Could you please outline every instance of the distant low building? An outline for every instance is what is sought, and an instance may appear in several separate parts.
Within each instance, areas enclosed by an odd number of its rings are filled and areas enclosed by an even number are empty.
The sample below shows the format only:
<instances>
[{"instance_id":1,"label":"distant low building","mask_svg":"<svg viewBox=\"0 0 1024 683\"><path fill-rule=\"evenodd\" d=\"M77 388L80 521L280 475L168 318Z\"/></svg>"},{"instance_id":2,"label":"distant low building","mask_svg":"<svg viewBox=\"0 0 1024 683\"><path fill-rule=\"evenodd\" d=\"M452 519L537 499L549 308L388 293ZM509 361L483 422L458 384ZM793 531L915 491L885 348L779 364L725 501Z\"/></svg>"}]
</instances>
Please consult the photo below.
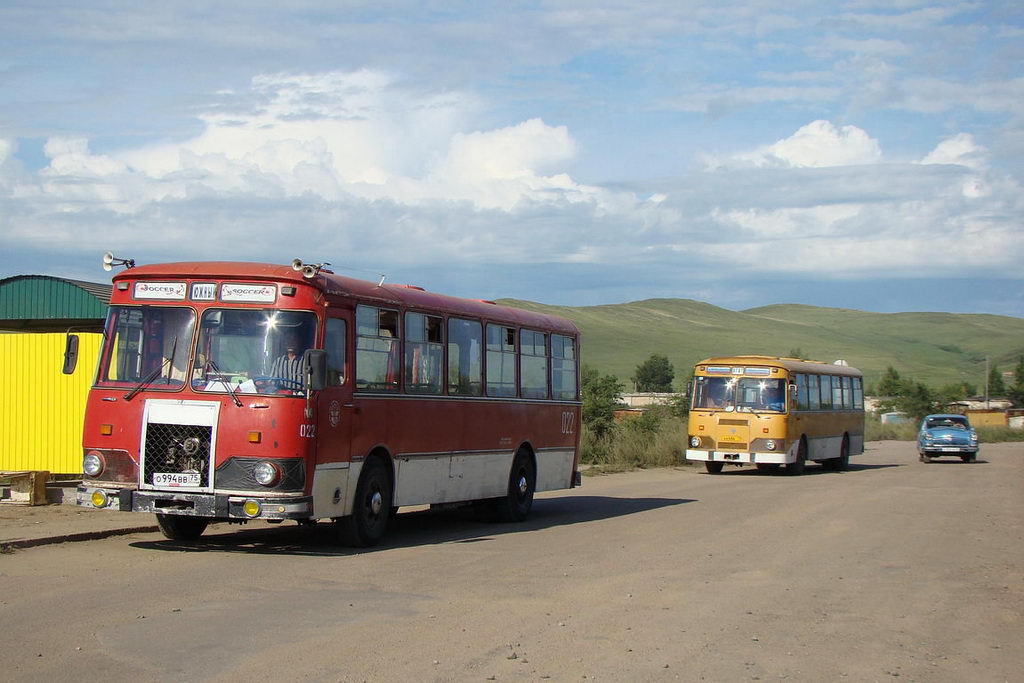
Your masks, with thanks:
<instances>
[{"instance_id":1,"label":"distant low building","mask_svg":"<svg viewBox=\"0 0 1024 683\"><path fill-rule=\"evenodd\" d=\"M1004 411L1012 407L1012 401L1008 399L992 397L986 400L983 396L965 398L946 405L951 412L961 413L965 411L987 410L994 409Z\"/></svg>"},{"instance_id":2,"label":"distant low building","mask_svg":"<svg viewBox=\"0 0 1024 683\"><path fill-rule=\"evenodd\" d=\"M675 399L685 397L685 393L665 392L636 392L632 393L624 393L620 395L620 401L629 408L642 408L654 405L670 405Z\"/></svg>"}]
</instances>

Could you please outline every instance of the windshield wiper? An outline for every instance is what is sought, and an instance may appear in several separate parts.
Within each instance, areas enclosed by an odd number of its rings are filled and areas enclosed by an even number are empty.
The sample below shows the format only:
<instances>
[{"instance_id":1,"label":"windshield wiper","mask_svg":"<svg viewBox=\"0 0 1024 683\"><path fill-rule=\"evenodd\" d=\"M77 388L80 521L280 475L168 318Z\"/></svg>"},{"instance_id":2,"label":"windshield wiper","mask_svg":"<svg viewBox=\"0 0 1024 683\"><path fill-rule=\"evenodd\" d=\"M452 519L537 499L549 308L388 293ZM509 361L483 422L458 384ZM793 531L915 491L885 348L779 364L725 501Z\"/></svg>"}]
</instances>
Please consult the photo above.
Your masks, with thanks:
<instances>
[{"instance_id":1,"label":"windshield wiper","mask_svg":"<svg viewBox=\"0 0 1024 683\"><path fill-rule=\"evenodd\" d=\"M172 352L169 358L161 362L161 364L140 381L134 388L123 396L124 400L129 401L133 399L142 389L151 383L162 374L165 366L170 365L172 369L176 354L177 336L175 336L172 342Z\"/></svg>"},{"instance_id":2,"label":"windshield wiper","mask_svg":"<svg viewBox=\"0 0 1024 683\"><path fill-rule=\"evenodd\" d=\"M208 368L212 369L216 374L222 378L220 381L225 387L230 396L237 407L243 407L243 404L237 396L230 380L230 378L224 379L226 376L212 359L208 359L206 364Z\"/></svg>"}]
</instances>

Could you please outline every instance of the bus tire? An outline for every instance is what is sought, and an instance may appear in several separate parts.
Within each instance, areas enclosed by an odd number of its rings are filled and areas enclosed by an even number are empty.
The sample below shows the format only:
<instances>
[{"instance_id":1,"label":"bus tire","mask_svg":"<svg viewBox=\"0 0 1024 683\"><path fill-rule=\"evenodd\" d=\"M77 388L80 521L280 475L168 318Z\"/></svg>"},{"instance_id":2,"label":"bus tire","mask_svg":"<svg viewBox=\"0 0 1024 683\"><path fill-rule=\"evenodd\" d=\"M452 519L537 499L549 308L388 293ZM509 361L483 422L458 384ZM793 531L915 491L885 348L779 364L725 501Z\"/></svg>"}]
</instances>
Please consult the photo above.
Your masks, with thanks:
<instances>
[{"instance_id":1,"label":"bus tire","mask_svg":"<svg viewBox=\"0 0 1024 683\"><path fill-rule=\"evenodd\" d=\"M708 474L720 474L723 470L724 466L724 462L717 462L708 460L710 461L705 461L705 467Z\"/></svg>"},{"instance_id":2,"label":"bus tire","mask_svg":"<svg viewBox=\"0 0 1024 683\"><path fill-rule=\"evenodd\" d=\"M798 476L803 474L806 468L807 452L807 443L805 438L801 438L798 446L796 460L786 465L786 473L791 476Z\"/></svg>"},{"instance_id":3,"label":"bus tire","mask_svg":"<svg viewBox=\"0 0 1024 683\"><path fill-rule=\"evenodd\" d=\"M207 528L209 522L208 518L157 513L156 517L158 526L162 534L169 540L194 540L199 538Z\"/></svg>"},{"instance_id":4,"label":"bus tire","mask_svg":"<svg viewBox=\"0 0 1024 683\"><path fill-rule=\"evenodd\" d=\"M531 510L536 486L536 471L532 459L527 451L520 449L514 457L509 476L507 495L495 501L494 508L496 519L501 522L520 522L525 520Z\"/></svg>"},{"instance_id":5,"label":"bus tire","mask_svg":"<svg viewBox=\"0 0 1024 683\"><path fill-rule=\"evenodd\" d=\"M842 471L847 469L849 464L849 442L848 435L844 435L841 442L840 453L838 457L829 459L823 462L829 470L836 471Z\"/></svg>"},{"instance_id":6,"label":"bus tire","mask_svg":"<svg viewBox=\"0 0 1024 683\"><path fill-rule=\"evenodd\" d=\"M353 504L352 514L335 520L340 541L345 545L356 547L368 547L376 545L384 535L391 515L393 496L391 482L383 462L375 457L366 461L362 469Z\"/></svg>"}]
</instances>

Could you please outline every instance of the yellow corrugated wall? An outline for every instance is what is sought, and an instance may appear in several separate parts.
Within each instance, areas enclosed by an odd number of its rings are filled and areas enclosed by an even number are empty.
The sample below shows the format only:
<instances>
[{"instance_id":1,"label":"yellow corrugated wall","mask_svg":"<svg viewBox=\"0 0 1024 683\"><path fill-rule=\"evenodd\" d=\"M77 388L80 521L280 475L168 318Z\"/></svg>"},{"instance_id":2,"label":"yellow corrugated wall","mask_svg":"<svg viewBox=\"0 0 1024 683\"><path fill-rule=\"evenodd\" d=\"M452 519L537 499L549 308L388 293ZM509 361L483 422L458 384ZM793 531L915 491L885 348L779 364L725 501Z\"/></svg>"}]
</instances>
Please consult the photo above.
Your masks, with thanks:
<instances>
[{"instance_id":1,"label":"yellow corrugated wall","mask_svg":"<svg viewBox=\"0 0 1024 683\"><path fill-rule=\"evenodd\" d=\"M81 473L81 441L86 398L95 373L96 361L102 335L94 333L79 333L80 342L78 364L74 374L65 376L62 372L66 335L62 333L1 333L0 338L0 470L46 470L52 473Z\"/></svg>"}]
</instances>

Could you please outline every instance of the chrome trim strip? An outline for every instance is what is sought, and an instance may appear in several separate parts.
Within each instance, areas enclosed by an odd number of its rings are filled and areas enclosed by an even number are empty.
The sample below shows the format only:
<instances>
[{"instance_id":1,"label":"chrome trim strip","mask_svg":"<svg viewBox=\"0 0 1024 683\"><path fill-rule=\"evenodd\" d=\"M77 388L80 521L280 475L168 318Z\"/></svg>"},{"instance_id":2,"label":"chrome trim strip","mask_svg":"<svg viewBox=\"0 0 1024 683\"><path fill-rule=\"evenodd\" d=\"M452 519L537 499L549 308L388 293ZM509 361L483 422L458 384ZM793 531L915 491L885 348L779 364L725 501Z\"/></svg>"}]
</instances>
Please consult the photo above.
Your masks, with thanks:
<instances>
[{"instance_id":1,"label":"chrome trim strip","mask_svg":"<svg viewBox=\"0 0 1024 683\"><path fill-rule=\"evenodd\" d=\"M336 462L332 463L328 463L318 464L314 467L315 471L326 470L334 470L349 469L351 464L350 462Z\"/></svg>"},{"instance_id":2,"label":"chrome trim strip","mask_svg":"<svg viewBox=\"0 0 1024 683\"><path fill-rule=\"evenodd\" d=\"M502 403L520 403L550 405L582 406L582 401L545 399L529 399L476 396L456 396L390 393L376 393L353 391L353 402L364 398L370 400L389 399L412 400L445 401L461 401L491 403L495 402Z\"/></svg>"}]
</instances>

